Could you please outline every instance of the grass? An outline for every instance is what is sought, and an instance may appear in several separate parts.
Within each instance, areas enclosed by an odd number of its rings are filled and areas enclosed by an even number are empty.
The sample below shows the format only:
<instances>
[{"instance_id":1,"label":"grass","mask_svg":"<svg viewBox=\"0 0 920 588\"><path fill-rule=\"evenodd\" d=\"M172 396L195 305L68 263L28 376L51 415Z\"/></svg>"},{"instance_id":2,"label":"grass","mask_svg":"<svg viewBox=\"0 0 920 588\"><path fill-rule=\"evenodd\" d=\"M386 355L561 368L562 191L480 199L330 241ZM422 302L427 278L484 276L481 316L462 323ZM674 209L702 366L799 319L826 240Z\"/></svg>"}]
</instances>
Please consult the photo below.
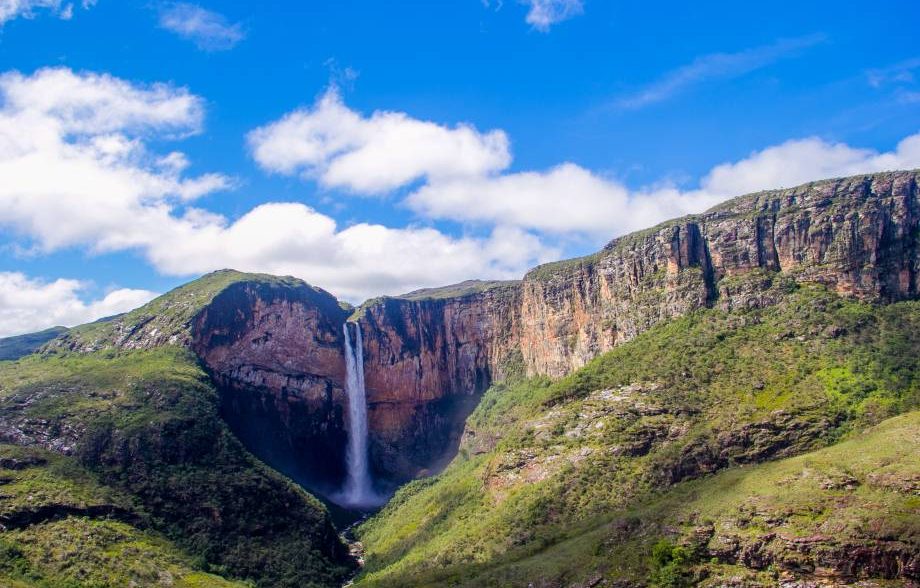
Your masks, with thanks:
<instances>
[{"instance_id":1,"label":"grass","mask_svg":"<svg viewBox=\"0 0 920 588\"><path fill-rule=\"evenodd\" d=\"M508 562L529 561L515 580L573 582L571 561L595 560L591 526L642 504L671 487L726 471L724 481L747 470L741 466L804 453L841 440L920 404L920 304L913 302L874 306L840 298L819 287L802 287L773 308L730 313L707 309L663 324L602 356L570 376L554 381L546 378L522 379L493 386L469 420L467 439L457 459L438 477L404 487L383 511L359 530L366 547L367 568L358 585L377 586L454 585L497 585ZM631 543L635 529L622 535L630 547L605 568L592 569L613 579L623 573L650 574L651 542ZM663 579L685 563L677 556L661 566ZM897 456L899 462L916 472L916 464ZM656 529L648 541L662 538ZM905 536L891 523L893 532Z\"/></svg>"},{"instance_id":2,"label":"grass","mask_svg":"<svg viewBox=\"0 0 920 588\"><path fill-rule=\"evenodd\" d=\"M498 288L509 287L513 287L521 283L515 280L505 281L468 280L457 284L442 287L421 289L397 296L395 297L400 299L417 301L426 300L438 300L455 298L467 296L484 292Z\"/></svg>"}]
</instances>

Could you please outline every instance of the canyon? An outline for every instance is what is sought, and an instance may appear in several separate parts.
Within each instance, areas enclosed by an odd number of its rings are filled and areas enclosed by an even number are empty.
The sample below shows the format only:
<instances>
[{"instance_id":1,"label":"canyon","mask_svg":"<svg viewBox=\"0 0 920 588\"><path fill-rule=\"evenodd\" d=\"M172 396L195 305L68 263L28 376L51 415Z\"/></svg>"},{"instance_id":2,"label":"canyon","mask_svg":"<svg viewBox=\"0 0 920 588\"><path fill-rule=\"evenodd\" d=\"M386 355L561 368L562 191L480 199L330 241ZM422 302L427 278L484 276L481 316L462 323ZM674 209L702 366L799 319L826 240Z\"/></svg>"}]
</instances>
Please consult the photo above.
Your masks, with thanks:
<instances>
[{"instance_id":1,"label":"canyon","mask_svg":"<svg viewBox=\"0 0 920 588\"><path fill-rule=\"evenodd\" d=\"M0 362L0 484L4 486L1 540L16 543L6 557L16 565L45 571L44 555L66 530L77 542L97 539L86 528L102 528L122 542L155 541L157 566L191 578L200 571L261 586L338 586L352 578L360 586L464 585L597 585L597 578L678 587L709 577L711 585L773 586L778 577L807 583L824 573L837 578L916 580L916 436L920 335L920 170L835 179L743 196L701 213L618 238L593 255L536 267L517 281L470 281L369 300L356 307L297 278L223 270L204 275L128 313L55 333L16 339L7 348L12 360ZM365 547L351 551L338 532L386 502L381 511L350 531ZM853 548L866 555L857 567L838 555ZM110 543L80 547L87 554L109 553ZM130 557L109 563L128 568L147 558Z\"/></svg>"},{"instance_id":2,"label":"canyon","mask_svg":"<svg viewBox=\"0 0 920 588\"><path fill-rule=\"evenodd\" d=\"M214 274L229 283L190 316L165 322L162 314L116 318L107 328L114 346L135 349L177 342L193 349L221 391L222 414L240 438L258 457L320 494L331 497L346 482L345 455L348 442L344 325L351 321L362 335L370 469L378 491L386 493L408 480L439 471L456 453L467 419L484 390L509 374L561 376L662 322L703 308L761 308L775 303L793 283L818 283L841 295L867 301L891 302L915 297L920 289L920 171L904 171L836 179L738 197L702 214L681 218L616 239L594 255L536 267L519 281L466 283L371 300L354 309L330 294L293 278L267 282L228 270ZM72 332L51 344L73 350L94 350L100 342Z\"/></svg>"}]
</instances>

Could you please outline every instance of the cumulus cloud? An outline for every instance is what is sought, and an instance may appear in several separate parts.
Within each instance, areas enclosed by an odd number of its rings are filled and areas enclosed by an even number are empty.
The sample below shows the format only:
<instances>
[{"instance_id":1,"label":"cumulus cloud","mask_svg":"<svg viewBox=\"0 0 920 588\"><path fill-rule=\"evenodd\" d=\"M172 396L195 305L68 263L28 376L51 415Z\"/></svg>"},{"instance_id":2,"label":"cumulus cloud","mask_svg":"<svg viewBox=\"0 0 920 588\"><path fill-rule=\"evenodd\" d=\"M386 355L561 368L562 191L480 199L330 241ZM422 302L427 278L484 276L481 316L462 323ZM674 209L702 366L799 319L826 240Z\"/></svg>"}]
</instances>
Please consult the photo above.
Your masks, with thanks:
<instances>
[{"instance_id":1,"label":"cumulus cloud","mask_svg":"<svg viewBox=\"0 0 920 588\"><path fill-rule=\"evenodd\" d=\"M161 27L195 43L198 48L207 51L219 51L231 49L246 37L241 23L231 23L224 15L204 8L196 4L181 2L165 3L160 6L159 23Z\"/></svg>"},{"instance_id":2,"label":"cumulus cloud","mask_svg":"<svg viewBox=\"0 0 920 588\"><path fill-rule=\"evenodd\" d=\"M0 178L0 223L26 235L41 252L86 243L103 252L145 244L171 222L194 222L170 217L177 202L185 202L230 185L232 180L217 173L188 178L184 173L189 162L178 152L162 156L149 153L145 141L189 134L199 131L203 114L201 100L183 89L162 85L140 87L105 75L78 74L66 68L42 69L29 76L14 72L0 75Z\"/></svg>"},{"instance_id":3,"label":"cumulus cloud","mask_svg":"<svg viewBox=\"0 0 920 588\"><path fill-rule=\"evenodd\" d=\"M730 197L757 190L787 186L828 177L920 166L920 134L906 138L894 151L881 153L815 138L794 140L758 151L741 160L718 165L703 176L695 187L686 189L667 183L633 189L616 179L602 176L570 162L544 170L508 172L511 161L509 142L503 131L477 132L470 127L440 125L396 112L376 113L367 118L348 108L334 91L323 96L312 109L295 111L249 134L254 157L266 169L287 174L298 174L327 186L343 187L357 194L375 194L413 186L403 203L423 218L514 227L556 239L578 237L597 242L677 216L702 211ZM758 54L761 60L780 50L776 47Z\"/></svg>"},{"instance_id":4,"label":"cumulus cloud","mask_svg":"<svg viewBox=\"0 0 920 588\"><path fill-rule=\"evenodd\" d=\"M113 290L100 299L85 302L80 295L89 287L85 282L71 279L58 279L50 282L32 278L18 272L0 272L0 337L22 334L56 326L73 326L131 310L151 300L156 294L147 290L129 289Z\"/></svg>"},{"instance_id":5,"label":"cumulus cloud","mask_svg":"<svg viewBox=\"0 0 920 588\"><path fill-rule=\"evenodd\" d=\"M422 287L447 284L474 277L501 279L519 278L525 270L535 264L558 258L559 251L545 246L532 234L517 228L496 227L487 238L454 238L428 227L389 228L378 224L362 223L340 228L333 219L299 203L268 203L257 207L233 223L180 228L169 242L152 243L147 250L151 262L162 271L176 275L195 274L224 267L233 267L239 270L298 276L352 302L358 302L375 295L402 293Z\"/></svg>"},{"instance_id":6,"label":"cumulus cloud","mask_svg":"<svg viewBox=\"0 0 920 588\"><path fill-rule=\"evenodd\" d=\"M0 26L7 22L16 18L33 18L38 11L46 10L64 20L69 20L73 14L74 6L73 2L65 2L61 0L0 0ZM96 0L84 0L81 4L84 9L94 5Z\"/></svg>"},{"instance_id":7,"label":"cumulus cloud","mask_svg":"<svg viewBox=\"0 0 920 588\"><path fill-rule=\"evenodd\" d=\"M406 200L409 207L426 217L486 223L502 222L517 227L563 237L582 234L597 243L629 231L647 227L667 219L704 210L725 199L724 195L702 190L684 192L672 187L632 190L618 181L601 177L575 164L566 163L542 172L525 172L453 182L430 184L409 195Z\"/></svg>"},{"instance_id":8,"label":"cumulus cloud","mask_svg":"<svg viewBox=\"0 0 920 588\"><path fill-rule=\"evenodd\" d=\"M501 170L509 165L511 158L508 138L503 131L480 132L467 124L448 127L412 118L404 113L379 111L365 117L344 105L339 93L333 88L327 92L311 107L293 111L279 120L250 132L248 139L254 158L265 170L285 174L298 174L317 180L324 186L342 188L365 194L382 193L420 179L434 181L460 176L475 176Z\"/></svg>"},{"instance_id":9,"label":"cumulus cloud","mask_svg":"<svg viewBox=\"0 0 920 588\"><path fill-rule=\"evenodd\" d=\"M582 14L584 9L582 0L521 0L530 7L525 19L533 28L542 32L548 32L553 25L563 21Z\"/></svg>"},{"instance_id":10,"label":"cumulus cloud","mask_svg":"<svg viewBox=\"0 0 920 588\"><path fill-rule=\"evenodd\" d=\"M558 256L558 251L543 246L536 237L518 228L490 227L483 237L451 237L431 228L416 226L393 228L375 224L338 226L335 220L299 203L266 203L233 220L196 206L197 198L232 185L232 180L220 174L188 175L189 161L182 152L153 153L149 146L152 140L177 139L200 130L203 116L201 100L186 90L163 85L141 86L106 76L78 73L63 68L38 71L30 76L14 72L0 75L0 178L0 224L19 234L35 252L49 252L69 247L86 247L95 252L138 250L159 272L183 277L225 267L295 275L354 301L384 293L392 294L477 276L491 278L519 277L529 266ZM438 178L439 159L430 160L422 172ZM438 127L430 135L441 138ZM466 138L455 140L462 147Z\"/></svg>"},{"instance_id":11,"label":"cumulus cloud","mask_svg":"<svg viewBox=\"0 0 920 588\"><path fill-rule=\"evenodd\" d=\"M633 190L615 180L603 178L574 164L564 164L545 172L527 172L477 178L473 180L430 184L409 195L406 203L423 216L488 223L499 222L527 229L560 234L582 233L599 240L646 227L676 216L700 212L728 198L760 190L793 186L813 180L889 170L920 167L920 133L903 139L893 151L881 152L813 138L793 140L752 153L744 159L715 166L700 181L698 187L686 189L667 184Z\"/></svg>"}]
</instances>

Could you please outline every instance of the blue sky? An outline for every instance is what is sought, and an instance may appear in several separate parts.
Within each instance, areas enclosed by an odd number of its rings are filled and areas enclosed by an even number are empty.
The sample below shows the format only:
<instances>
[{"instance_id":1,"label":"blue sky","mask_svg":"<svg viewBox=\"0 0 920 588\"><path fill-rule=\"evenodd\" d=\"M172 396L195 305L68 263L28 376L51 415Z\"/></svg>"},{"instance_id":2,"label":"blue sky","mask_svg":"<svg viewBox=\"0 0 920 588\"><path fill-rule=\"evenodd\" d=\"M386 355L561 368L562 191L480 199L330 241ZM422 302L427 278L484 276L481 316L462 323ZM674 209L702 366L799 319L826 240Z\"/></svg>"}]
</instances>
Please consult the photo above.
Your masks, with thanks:
<instances>
[{"instance_id":1,"label":"blue sky","mask_svg":"<svg viewBox=\"0 0 920 588\"><path fill-rule=\"evenodd\" d=\"M516 278L535 263L590 252L618 234L709 206L732 195L837 175L920 165L920 54L915 41L920 5L911 1L837 2L706 3L569 0L414 2L209 2L0 0L0 196L0 335L80 322L126 308L219 266L296 275L351 301L474 277Z\"/></svg>"}]
</instances>

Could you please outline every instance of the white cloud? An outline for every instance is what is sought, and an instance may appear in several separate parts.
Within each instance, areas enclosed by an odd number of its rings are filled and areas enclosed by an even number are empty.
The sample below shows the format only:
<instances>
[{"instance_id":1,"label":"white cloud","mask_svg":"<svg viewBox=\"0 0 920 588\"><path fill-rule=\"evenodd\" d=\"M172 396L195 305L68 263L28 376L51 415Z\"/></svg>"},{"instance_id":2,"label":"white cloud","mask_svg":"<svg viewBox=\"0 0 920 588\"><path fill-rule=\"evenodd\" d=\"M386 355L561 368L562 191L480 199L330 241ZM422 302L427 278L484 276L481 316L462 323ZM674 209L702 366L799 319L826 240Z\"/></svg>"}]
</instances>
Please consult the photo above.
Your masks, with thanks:
<instances>
[{"instance_id":1,"label":"white cloud","mask_svg":"<svg viewBox=\"0 0 920 588\"><path fill-rule=\"evenodd\" d=\"M484 134L465 126L447 127L413 119L404 113L378 113L366 118L346 108L336 95L327 95L314 109L295 113L252 134L253 151L287 173L298 173L357 192L370 193L416 185L404 203L425 218L469 223L475 232L457 238L427 226L388 227L369 223L341 226L333 219L301 203L266 202L233 220L194 205L195 199L232 184L222 174L188 175L189 161L182 152L152 153L151 141L182 137L201 130L203 115L201 100L184 89L164 85L142 86L110 77L50 68L27 76L15 72L0 75L0 224L25 237L25 244L40 253L81 246L95 252L134 250L147 259L158 272L187 277L223 267L298 276L351 301L472 278L514 278L536 263L558 258L563 250L554 246L575 236L600 241L683 213L700 211L721 200L747 191L791 185L823 177L920 166L920 134L911 136L887 153L812 138L787 142L713 168L692 190L665 185L636 190L568 162L545 171L505 172L511 160L507 137L500 130ZM7 329L33 330L49 323L40 312L21 312L23 322ZM66 280L50 291L68 291ZM102 306L84 305L89 308L116 306L112 298Z\"/></svg>"},{"instance_id":2,"label":"white cloud","mask_svg":"<svg viewBox=\"0 0 920 588\"><path fill-rule=\"evenodd\" d=\"M60 0L0 0L0 26L7 22L16 18L34 18L38 10L47 10L59 18L65 20L69 20L73 14L73 3ZM85 9L90 7L96 3L84 0L81 6Z\"/></svg>"},{"instance_id":3,"label":"white cloud","mask_svg":"<svg viewBox=\"0 0 920 588\"><path fill-rule=\"evenodd\" d=\"M705 175L696 188L684 190L672 185L654 186L632 191L618 181L603 178L574 164L564 164L545 172L526 172L427 185L409 195L406 201L411 208L427 217L486 223L502 223L525 229L562 235L583 234L600 241L631 231L641 229L680 215L700 212L728 198L760 190L793 186L813 180L890 170L920 167L920 133L903 139L893 151L881 152L810 138L790 141L752 153L745 159L716 166Z\"/></svg>"},{"instance_id":4,"label":"white cloud","mask_svg":"<svg viewBox=\"0 0 920 588\"><path fill-rule=\"evenodd\" d=\"M645 194L635 195L622 184L602 178L583 168L571 163L566 163L544 172L526 172L429 184L409 196L406 202L415 211L427 217L491 223L498 222L556 234L585 233L604 239L628 227L643 226L717 202L694 197L663 199Z\"/></svg>"},{"instance_id":5,"label":"white cloud","mask_svg":"<svg viewBox=\"0 0 920 588\"><path fill-rule=\"evenodd\" d=\"M557 258L560 252L542 245L536 237L520 229L499 227L487 238L452 238L432 228L418 227L390 228L377 224L363 223L341 228L329 217L299 203L268 203L257 207L233 223L181 228L169 241L152 243L146 249L150 260L160 270L173 275L195 274L226 267L242 270L298 276L355 303L379 294L396 294L424 287L452 283L473 277L500 279L518 278L532 265Z\"/></svg>"},{"instance_id":6,"label":"white cloud","mask_svg":"<svg viewBox=\"0 0 920 588\"><path fill-rule=\"evenodd\" d=\"M265 203L235 221L191 205L194 199L228 186L232 181L218 173L188 177L188 157L177 151L164 154L151 153L147 144L154 139L181 137L200 130L203 116L201 100L184 90L167 86L140 86L107 76L75 73L66 69L50 69L27 76L17 73L0 74L0 178L0 224L23 236L35 252L50 252L69 247L87 247L95 252L134 250L145 256L158 271L173 275L191 275L224 267L296 275L354 301L383 293L391 294L477 276L491 278L519 277L530 265L556 257L558 252L543 246L534 236L515 228L490 229L488 237L451 237L429 227L392 228L369 223L340 228L333 219L299 203ZM438 127L430 135L439 137Z\"/></svg>"},{"instance_id":7,"label":"white cloud","mask_svg":"<svg viewBox=\"0 0 920 588\"><path fill-rule=\"evenodd\" d=\"M80 280L60 279L49 282L31 278L19 272L0 272L0 337L32 332L55 326L73 326L134 309L152 299L156 294L147 290L119 289L111 291L101 299L85 302L80 295L89 286Z\"/></svg>"},{"instance_id":8,"label":"white cloud","mask_svg":"<svg viewBox=\"0 0 920 588\"><path fill-rule=\"evenodd\" d=\"M296 111L249 134L253 154L263 167L286 174L299 173L326 186L344 187L357 194L374 194L422 183L402 202L422 217L490 226L507 226L537 232L552 239L578 237L600 242L628 231L640 229L677 216L702 211L730 197L762 189L789 186L816 179L899 168L920 166L920 134L907 138L892 152L882 153L812 138L791 141L753 153L743 160L717 165L688 191L668 183L633 189L614 179L603 177L570 162L545 170L507 173L511 158L507 135L497 130L483 135L466 126L453 128L415 119L404 113L390 112L364 117L344 105L339 95L334 91L324 95L313 109ZM760 51L758 60L781 49L774 45L769 51Z\"/></svg>"},{"instance_id":9,"label":"white cloud","mask_svg":"<svg viewBox=\"0 0 920 588\"><path fill-rule=\"evenodd\" d=\"M151 138L161 139L198 132L203 116L201 100L184 90L162 85L141 87L107 76L74 73L67 68L43 69L28 77L16 72L0 75L0 178L0 223L30 237L35 248L46 251L88 243L97 250L104 251L142 245L172 220L171 211L178 204L228 186L231 180L216 173L188 178L183 175L187 162L181 152L158 158L147 150L146 141Z\"/></svg>"},{"instance_id":10,"label":"white cloud","mask_svg":"<svg viewBox=\"0 0 920 588\"><path fill-rule=\"evenodd\" d=\"M666 100L694 85L713 79L728 79L735 78L770 65L782 59L823 42L826 36L819 34L792 39L783 39L769 45L761 46L735 53L715 53L699 57L689 64L678 68L666 74L657 81L638 91L617 100L615 106L621 109L637 109Z\"/></svg>"},{"instance_id":11,"label":"white cloud","mask_svg":"<svg viewBox=\"0 0 920 588\"><path fill-rule=\"evenodd\" d=\"M182 2L166 3L160 7L159 23L161 27L195 43L200 49L208 51L230 50L246 37L241 23L231 23L222 14L208 10L196 4Z\"/></svg>"},{"instance_id":12,"label":"white cloud","mask_svg":"<svg viewBox=\"0 0 920 588\"><path fill-rule=\"evenodd\" d=\"M880 152L870 149L852 147L843 143L831 143L815 137L789 141L751 154L747 158L734 163L721 164L712 169L701 182L701 190L724 198L769 188L790 187L818 179L901 169L910 169L920 167L920 133L909 136L901 141L893 151Z\"/></svg>"},{"instance_id":13,"label":"white cloud","mask_svg":"<svg viewBox=\"0 0 920 588\"><path fill-rule=\"evenodd\" d=\"M255 159L266 170L286 174L300 174L318 180L323 186L344 188L360 193L382 193L420 179L437 180L454 177L479 175L505 169L511 160L507 136L501 131L479 132L471 126L462 124L452 128L412 118L400 112L376 112L367 118L345 106L336 90L332 88L311 108L300 109L290 113L278 121L252 131L248 138Z\"/></svg>"},{"instance_id":14,"label":"white cloud","mask_svg":"<svg viewBox=\"0 0 920 588\"><path fill-rule=\"evenodd\" d=\"M548 32L552 25L582 14L584 9L582 0L520 0L530 7L525 19L534 29L544 32Z\"/></svg>"}]
</instances>

